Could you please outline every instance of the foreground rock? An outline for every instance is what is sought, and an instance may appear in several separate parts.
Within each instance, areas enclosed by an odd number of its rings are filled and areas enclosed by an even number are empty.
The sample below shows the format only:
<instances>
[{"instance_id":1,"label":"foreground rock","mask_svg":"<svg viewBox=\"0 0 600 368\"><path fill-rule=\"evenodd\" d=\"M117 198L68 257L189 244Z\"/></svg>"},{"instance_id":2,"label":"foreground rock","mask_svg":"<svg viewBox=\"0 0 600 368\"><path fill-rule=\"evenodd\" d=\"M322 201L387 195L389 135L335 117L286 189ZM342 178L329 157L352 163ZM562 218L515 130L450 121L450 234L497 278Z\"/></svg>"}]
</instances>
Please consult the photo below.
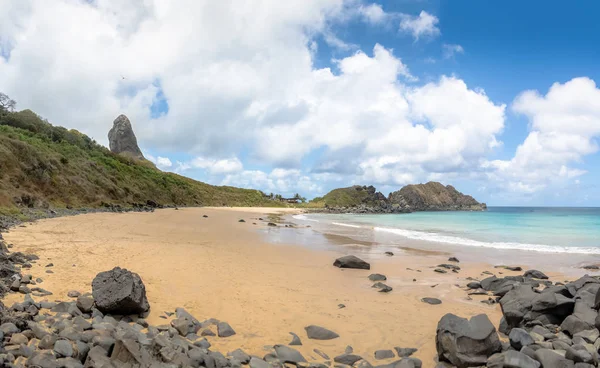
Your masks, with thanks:
<instances>
[{"instance_id":1,"label":"foreground rock","mask_svg":"<svg viewBox=\"0 0 600 368\"><path fill-rule=\"evenodd\" d=\"M486 315L481 314L473 317L469 320L457 316L452 314L446 314L438 323L436 335L436 347L440 361L446 361L459 368L468 367L473 367L485 365L489 357L502 350L502 346L495 328Z\"/></svg>"},{"instance_id":2,"label":"foreground rock","mask_svg":"<svg viewBox=\"0 0 600 368\"><path fill-rule=\"evenodd\" d=\"M344 256L336 259L333 265L337 267L342 268L361 269L370 270L370 264L359 258L353 255Z\"/></svg>"},{"instance_id":3,"label":"foreground rock","mask_svg":"<svg viewBox=\"0 0 600 368\"><path fill-rule=\"evenodd\" d=\"M103 313L107 313L125 315L138 314L147 312L150 306L146 297L145 287L139 275L118 267L111 270L99 273L92 282L92 292L96 307Z\"/></svg>"},{"instance_id":4,"label":"foreground rock","mask_svg":"<svg viewBox=\"0 0 600 368\"><path fill-rule=\"evenodd\" d=\"M305 327L306 332L309 339L322 340L329 340L334 339L340 337L337 333L322 327L314 325L309 326Z\"/></svg>"}]
</instances>

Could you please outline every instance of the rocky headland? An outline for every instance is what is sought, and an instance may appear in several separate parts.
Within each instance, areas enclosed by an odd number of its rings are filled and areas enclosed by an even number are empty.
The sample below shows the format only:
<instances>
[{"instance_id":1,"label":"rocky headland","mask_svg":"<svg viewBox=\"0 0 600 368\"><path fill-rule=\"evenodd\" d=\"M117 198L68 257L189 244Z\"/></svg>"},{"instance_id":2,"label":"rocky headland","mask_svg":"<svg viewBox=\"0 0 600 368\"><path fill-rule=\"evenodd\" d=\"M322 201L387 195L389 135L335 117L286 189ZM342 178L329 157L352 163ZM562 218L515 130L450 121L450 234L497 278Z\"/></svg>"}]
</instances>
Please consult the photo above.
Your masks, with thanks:
<instances>
[{"instance_id":1,"label":"rocky headland","mask_svg":"<svg viewBox=\"0 0 600 368\"><path fill-rule=\"evenodd\" d=\"M487 208L486 204L476 201L472 196L463 194L450 185L445 186L438 182L430 182L423 184L413 184L402 187L400 190L390 193L387 197L373 186L362 186L356 185L351 187L334 189L322 197L312 201L317 204L321 204L324 212L339 213L405 213L421 211L482 211Z\"/></svg>"}]
</instances>

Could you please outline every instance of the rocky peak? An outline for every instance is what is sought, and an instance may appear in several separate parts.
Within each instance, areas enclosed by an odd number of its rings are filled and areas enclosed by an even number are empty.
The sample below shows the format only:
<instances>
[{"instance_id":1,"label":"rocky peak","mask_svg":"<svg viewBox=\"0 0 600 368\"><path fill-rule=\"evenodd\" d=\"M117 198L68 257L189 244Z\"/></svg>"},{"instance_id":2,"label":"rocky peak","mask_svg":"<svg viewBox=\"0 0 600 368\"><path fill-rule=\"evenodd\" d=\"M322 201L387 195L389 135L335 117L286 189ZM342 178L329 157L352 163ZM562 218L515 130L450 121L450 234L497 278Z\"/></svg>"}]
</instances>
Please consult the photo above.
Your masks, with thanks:
<instances>
[{"instance_id":1,"label":"rocky peak","mask_svg":"<svg viewBox=\"0 0 600 368\"><path fill-rule=\"evenodd\" d=\"M121 114L114 120L112 129L108 132L109 144L110 150L114 153L127 155L139 159L145 159L137 143L137 140L132 128L131 122L125 115Z\"/></svg>"}]
</instances>

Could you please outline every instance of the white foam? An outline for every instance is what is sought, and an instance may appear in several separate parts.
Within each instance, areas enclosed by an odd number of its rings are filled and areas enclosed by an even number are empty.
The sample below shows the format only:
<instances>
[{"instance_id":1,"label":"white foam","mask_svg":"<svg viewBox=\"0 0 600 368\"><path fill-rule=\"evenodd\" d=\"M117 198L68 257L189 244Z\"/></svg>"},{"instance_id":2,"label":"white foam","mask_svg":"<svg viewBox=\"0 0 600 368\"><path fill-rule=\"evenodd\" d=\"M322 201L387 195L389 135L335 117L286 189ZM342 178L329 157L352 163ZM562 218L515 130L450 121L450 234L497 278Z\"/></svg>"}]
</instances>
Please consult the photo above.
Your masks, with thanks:
<instances>
[{"instance_id":1,"label":"white foam","mask_svg":"<svg viewBox=\"0 0 600 368\"><path fill-rule=\"evenodd\" d=\"M294 215L291 217L298 220L314 222L320 222L317 220L309 218L305 215L301 214L296 214L298 215Z\"/></svg>"},{"instance_id":2,"label":"white foam","mask_svg":"<svg viewBox=\"0 0 600 368\"><path fill-rule=\"evenodd\" d=\"M487 242L435 233L410 230L396 228L374 227L374 231L386 232L402 236L411 239L442 243L454 244L478 247L502 249L524 250L551 253L568 253L591 254L600 254L600 248L588 247L576 247L556 246L541 244L534 244L511 242Z\"/></svg>"},{"instance_id":3,"label":"white foam","mask_svg":"<svg viewBox=\"0 0 600 368\"><path fill-rule=\"evenodd\" d=\"M333 225L336 225L346 227L357 228L361 228L361 226L349 224L344 223L332 222Z\"/></svg>"}]
</instances>

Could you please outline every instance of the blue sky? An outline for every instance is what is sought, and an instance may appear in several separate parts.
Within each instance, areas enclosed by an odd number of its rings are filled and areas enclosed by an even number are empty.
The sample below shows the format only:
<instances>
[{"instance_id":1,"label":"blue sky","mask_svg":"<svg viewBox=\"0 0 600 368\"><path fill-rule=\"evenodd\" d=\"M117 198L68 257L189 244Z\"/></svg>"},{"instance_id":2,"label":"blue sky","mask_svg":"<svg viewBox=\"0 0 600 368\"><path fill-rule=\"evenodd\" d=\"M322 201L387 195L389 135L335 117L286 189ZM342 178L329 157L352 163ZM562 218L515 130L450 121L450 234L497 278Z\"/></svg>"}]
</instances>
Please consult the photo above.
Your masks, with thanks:
<instances>
[{"instance_id":1,"label":"blue sky","mask_svg":"<svg viewBox=\"0 0 600 368\"><path fill-rule=\"evenodd\" d=\"M252 3L193 1L183 7L154 2L58 1L53 9L41 1L29 0L18 4L10 2L0 21L0 89L18 101L18 108L31 108L54 123L81 130L104 144L113 119L122 112L130 116L142 150L158 167L210 183L249 187L288 195L298 192L310 198L333 188L355 184L373 184L386 194L406 184L438 179L493 205L600 206L598 137L600 133L600 90L594 85L600 78L600 25L595 18L600 6L591 1L568 3L553 1L457 2L417 0L372 1L366 0L322 0Z\"/></svg>"}]
</instances>

